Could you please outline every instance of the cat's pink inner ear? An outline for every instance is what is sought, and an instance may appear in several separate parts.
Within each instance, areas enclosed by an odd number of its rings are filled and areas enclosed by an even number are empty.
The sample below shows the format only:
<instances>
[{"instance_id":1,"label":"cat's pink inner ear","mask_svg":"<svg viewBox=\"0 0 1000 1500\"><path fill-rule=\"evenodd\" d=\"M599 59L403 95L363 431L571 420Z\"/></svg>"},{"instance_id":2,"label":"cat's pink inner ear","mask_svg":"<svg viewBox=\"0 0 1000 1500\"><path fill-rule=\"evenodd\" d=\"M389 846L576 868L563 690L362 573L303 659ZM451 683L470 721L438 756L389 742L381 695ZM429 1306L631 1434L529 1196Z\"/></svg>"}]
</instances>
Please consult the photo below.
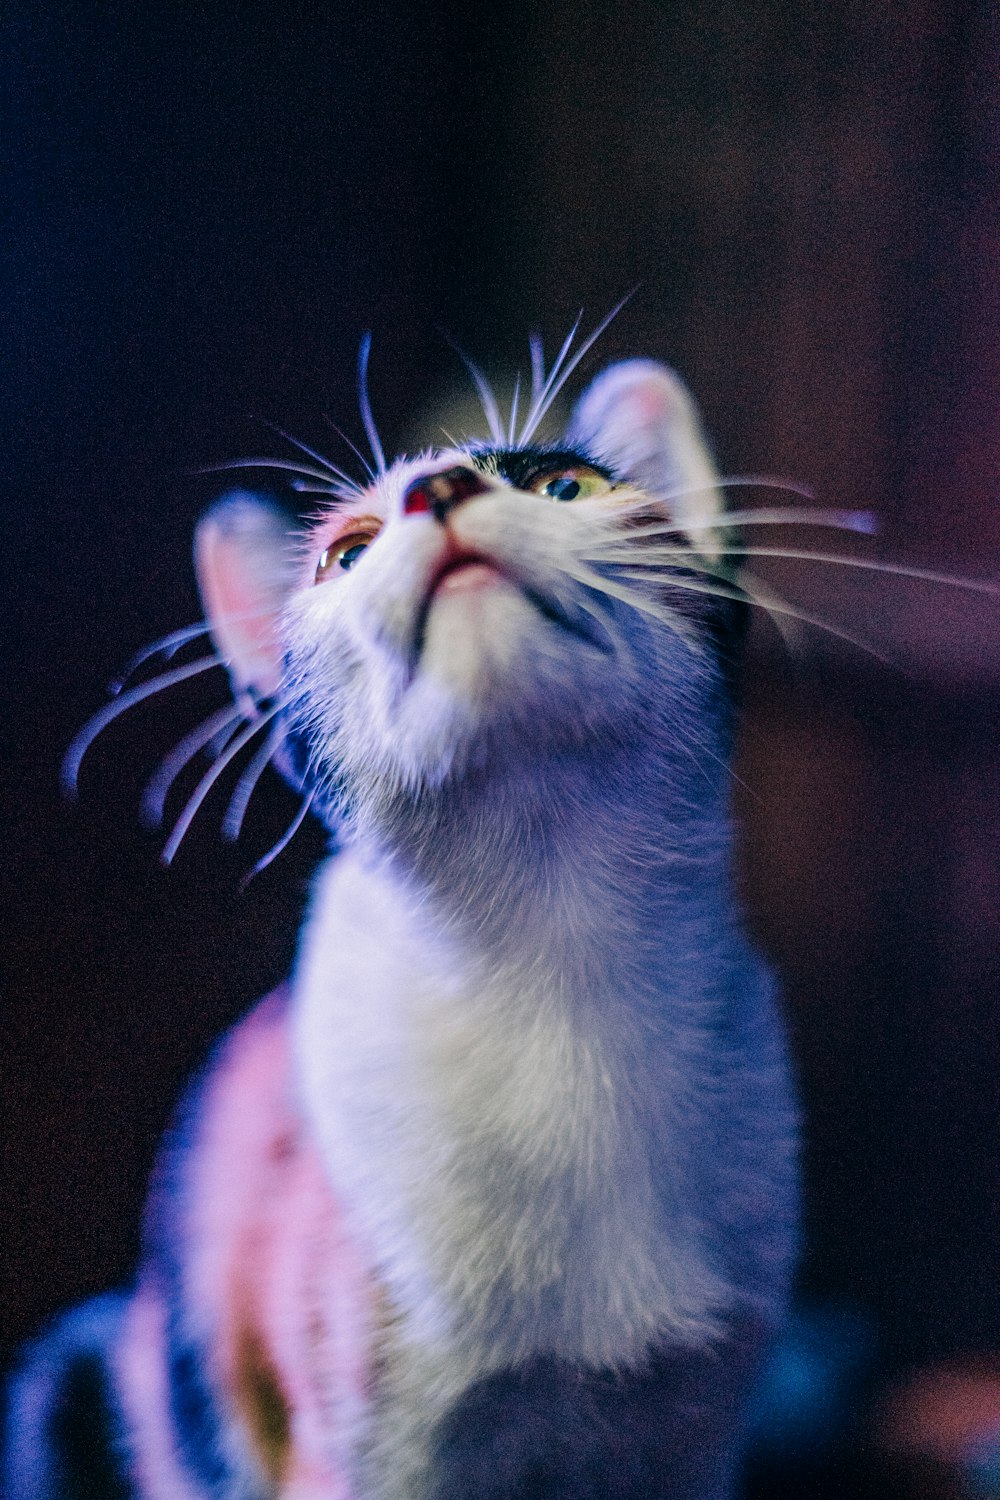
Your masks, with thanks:
<instances>
[{"instance_id":1,"label":"cat's pink inner ear","mask_svg":"<svg viewBox=\"0 0 1000 1500\"><path fill-rule=\"evenodd\" d=\"M249 690L258 698L272 696L278 689L281 672L281 648L276 624L295 577L294 545L295 529L289 518L276 506L246 492L233 492L216 503L202 518L196 528L194 550L199 587L214 641L229 669L234 693L238 698Z\"/></svg>"},{"instance_id":2,"label":"cat's pink inner ear","mask_svg":"<svg viewBox=\"0 0 1000 1500\"><path fill-rule=\"evenodd\" d=\"M669 368L649 360L631 360L613 365L597 376L575 407L567 437L572 446L579 445L664 504L670 515L687 530L703 552L711 552L712 529L700 533L699 522L711 529L723 509L717 472L710 456L694 403L680 379Z\"/></svg>"}]
</instances>

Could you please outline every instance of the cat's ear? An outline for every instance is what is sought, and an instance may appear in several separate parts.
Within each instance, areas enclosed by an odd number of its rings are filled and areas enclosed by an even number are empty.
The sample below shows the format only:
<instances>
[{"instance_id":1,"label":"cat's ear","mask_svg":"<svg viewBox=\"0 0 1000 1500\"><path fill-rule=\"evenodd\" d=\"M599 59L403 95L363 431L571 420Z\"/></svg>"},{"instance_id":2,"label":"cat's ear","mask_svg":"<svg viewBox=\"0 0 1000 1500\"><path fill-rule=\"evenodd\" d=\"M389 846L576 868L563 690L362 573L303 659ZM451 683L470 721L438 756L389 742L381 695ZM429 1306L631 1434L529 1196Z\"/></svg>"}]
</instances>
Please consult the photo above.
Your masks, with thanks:
<instances>
[{"instance_id":1,"label":"cat's ear","mask_svg":"<svg viewBox=\"0 0 1000 1500\"><path fill-rule=\"evenodd\" d=\"M665 366L646 360L631 360L610 366L593 381L574 408L567 436L570 447L580 446L614 471L662 501L702 554L710 555L721 534L715 524L723 511L723 500L717 484L718 476L706 444L693 400L679 378Z\"/></svg>"},{"instance_id":2,"label":"cat's ear","mask_svg":"<svg viewBox=\"0 0 1000 1500\"><path fill-rule=\"evenodd\" d=\"M200 592L215 644L228 668L235 698L250 712L256 702L274 695L279 685L282 661L276 622L296 578L296 529L290 517L273 503L246 491L234 491L220 498L199 521L195 534L194 555Z\"/></svg>"}]
</instances>

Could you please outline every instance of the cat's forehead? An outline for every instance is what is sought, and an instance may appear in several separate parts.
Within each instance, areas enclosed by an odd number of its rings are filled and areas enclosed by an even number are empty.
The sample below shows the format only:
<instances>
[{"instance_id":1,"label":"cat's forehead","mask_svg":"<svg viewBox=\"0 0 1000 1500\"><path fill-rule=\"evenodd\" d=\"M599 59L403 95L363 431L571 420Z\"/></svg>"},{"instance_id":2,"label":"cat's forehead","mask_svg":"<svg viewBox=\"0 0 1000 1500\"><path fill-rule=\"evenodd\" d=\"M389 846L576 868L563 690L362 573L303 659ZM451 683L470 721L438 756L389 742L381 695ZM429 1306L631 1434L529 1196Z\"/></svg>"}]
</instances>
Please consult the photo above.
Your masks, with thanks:
<instances>
[{"instance_id":1,"label":"cat's forehead","mask_svg":"<svg viewBox=\"0 0 1000 1500\"><path fill-rule=\"evenodd\" d=\"M538 478L539 474L563 468L587 467L601 474L611 482L612 472L588 453L579 448L530 446L514 448L502 448L490 446L476 446L468 450L468 456L480 471L503 480L520 489Z\"/></svg>"},{"instance_id":2,"label":"cat's forehead","mask_svg":"<svg viewBox=\"0 0 1000 1500\"><path fill-rule=\"evenodd\" d=\"M376 498L390 511L398 508L404 491L415 479L460 466L472 467L485 476L520 489L527 488L543 474L564 469L586 467L612 481L614 476L607 466L579 447L531 445L519 447L503 447L482 443L471 443L466 446L428 449L417 455L398 458L370 487L368 493Z\"/></svg>"}]
</instances>

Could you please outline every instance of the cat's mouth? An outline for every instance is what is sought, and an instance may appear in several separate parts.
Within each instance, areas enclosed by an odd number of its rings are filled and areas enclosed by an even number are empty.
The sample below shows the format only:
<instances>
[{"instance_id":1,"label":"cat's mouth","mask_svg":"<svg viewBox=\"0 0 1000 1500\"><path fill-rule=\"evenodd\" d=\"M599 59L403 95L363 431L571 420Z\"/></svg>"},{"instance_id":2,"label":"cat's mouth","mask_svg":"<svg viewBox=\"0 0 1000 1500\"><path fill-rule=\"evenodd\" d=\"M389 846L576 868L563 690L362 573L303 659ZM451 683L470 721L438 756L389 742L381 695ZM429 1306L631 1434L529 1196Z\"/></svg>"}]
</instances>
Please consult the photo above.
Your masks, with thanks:
<instances>
[{"instance_id":1,"label":"cat's mouth","mask_svg":"<svg viewBox=\"0 0 1000 1500\"><path fill-rule=\"evenodd\" d=\"M554 599L532 587L492 557L475 551L456 548L447 552L432 573L415 622L411 660L411 676L423 655L429 616L435 600L441 593L463 592L490 587L492 583L502 582L515 588L545 620L590 646L607 654L613 649L610 636L603 636L597 623L589 614L577 616L570 613Z\"/></svg>"}]
</instances>

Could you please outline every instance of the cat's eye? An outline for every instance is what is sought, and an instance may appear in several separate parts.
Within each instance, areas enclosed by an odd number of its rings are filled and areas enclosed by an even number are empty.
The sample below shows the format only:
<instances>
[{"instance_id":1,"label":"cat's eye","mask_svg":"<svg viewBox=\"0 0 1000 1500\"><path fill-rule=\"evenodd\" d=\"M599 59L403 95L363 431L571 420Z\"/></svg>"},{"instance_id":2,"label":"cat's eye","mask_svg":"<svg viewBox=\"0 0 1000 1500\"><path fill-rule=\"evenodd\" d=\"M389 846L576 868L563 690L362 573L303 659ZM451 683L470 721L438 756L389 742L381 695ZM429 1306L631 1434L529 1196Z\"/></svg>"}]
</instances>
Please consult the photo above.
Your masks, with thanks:
<instances>
[{"instance_id":1,"label":"cat's eye","mask_svg":"<svg viewBox=\"0 0 1000 1500\"><path fill-rule=\"evenodd\" d=\"M559 501L567 501L589 498L609 492L614 487L607 477L591 467L581 464L542 472L536 475L525 488Z\"/></svg>"},{"instance_id":2,"label":"cat's eye","mask_svg":"<svg viewBox=\"0 0 1000 1500\"><path fill-rule=\"evenodd\" d=\"M323 550L318 559L314 582L320 583L338 575L341 570L346 571L353 567L373 540L376 534L373 529L355 531L341 536Z\"/></svg>"}]
</instances>

